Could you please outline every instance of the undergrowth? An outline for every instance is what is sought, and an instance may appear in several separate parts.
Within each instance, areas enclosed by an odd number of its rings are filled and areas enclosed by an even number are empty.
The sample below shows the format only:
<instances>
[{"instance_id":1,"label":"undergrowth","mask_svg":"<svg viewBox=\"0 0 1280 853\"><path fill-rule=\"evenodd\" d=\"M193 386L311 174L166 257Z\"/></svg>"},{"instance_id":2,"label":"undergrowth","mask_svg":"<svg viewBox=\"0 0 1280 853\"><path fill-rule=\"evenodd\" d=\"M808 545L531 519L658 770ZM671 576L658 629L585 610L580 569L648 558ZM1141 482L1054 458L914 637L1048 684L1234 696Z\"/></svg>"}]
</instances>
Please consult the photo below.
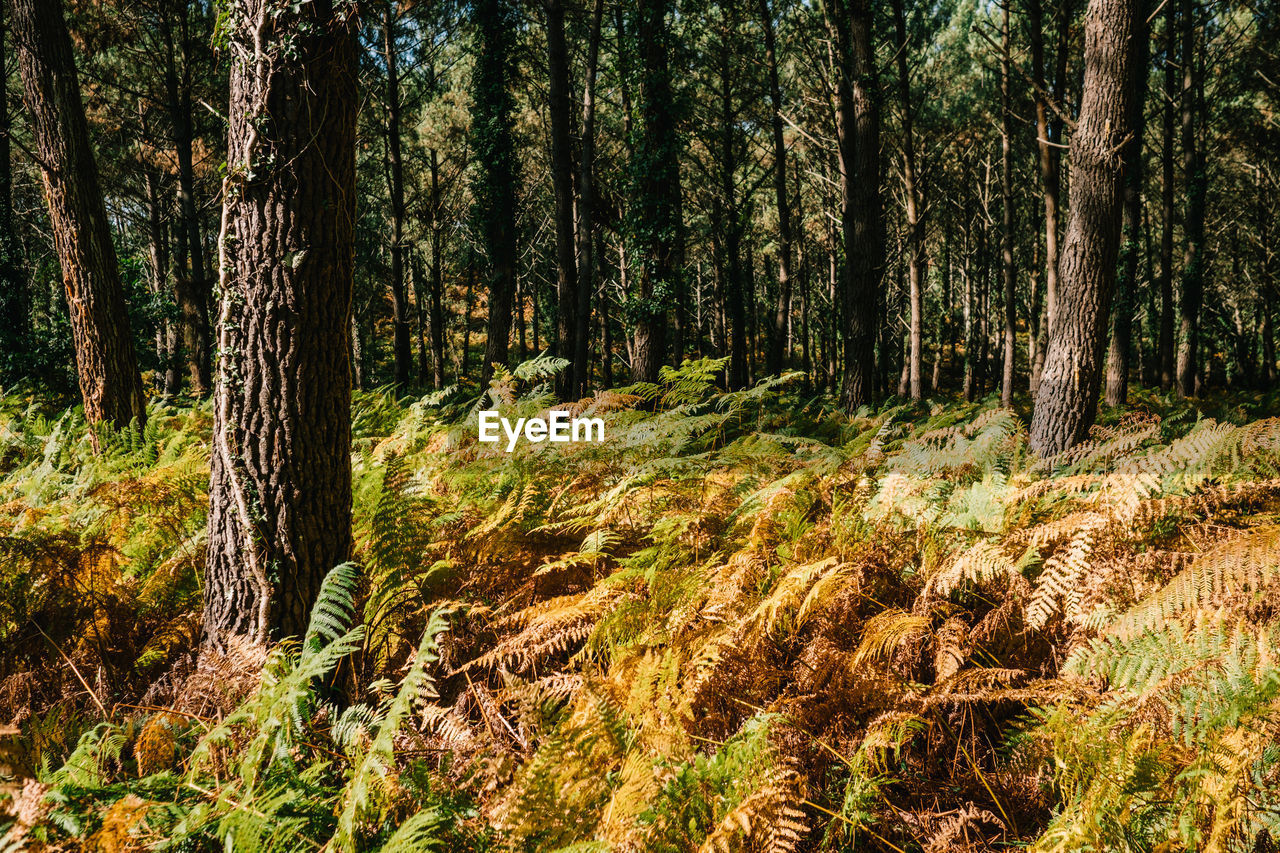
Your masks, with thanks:
<instances>
[{"instance_id":1,"label":"undergrowth","mask_svg":"<svg viewBox=\"0 0 1280 853\"><path fill-rule=\"evenodd\" d=\"M1196 407L1139 391L1128 409L1106 413L1090 441L1057 459L1039 460L1027 451L1026 412L981 404L888 405L847 416L788 375L730 394L714 387L723 363L703 360L665 371L660 382L600 393L566 408L607 422L602 444L498 446L476 442L477 408L495 406L510 418L546 414L557 360L542 358L500 376L480 401L455 388L419 399L359 393L354 404L355 562L332 571L306 638L197 665L209 409L155 407L142 435L103 435L94 454L81 416L10 396L0 407L0 718L15 730L0 740L11 783L0 848L127 850L449 850L712 851L1033 849L1046 851L1268 850L1280 826L1280 621L1273 603L1280 577L1280 422L1262 417L1275 401L1225 397Z\"/></svg>"}]
</instances>

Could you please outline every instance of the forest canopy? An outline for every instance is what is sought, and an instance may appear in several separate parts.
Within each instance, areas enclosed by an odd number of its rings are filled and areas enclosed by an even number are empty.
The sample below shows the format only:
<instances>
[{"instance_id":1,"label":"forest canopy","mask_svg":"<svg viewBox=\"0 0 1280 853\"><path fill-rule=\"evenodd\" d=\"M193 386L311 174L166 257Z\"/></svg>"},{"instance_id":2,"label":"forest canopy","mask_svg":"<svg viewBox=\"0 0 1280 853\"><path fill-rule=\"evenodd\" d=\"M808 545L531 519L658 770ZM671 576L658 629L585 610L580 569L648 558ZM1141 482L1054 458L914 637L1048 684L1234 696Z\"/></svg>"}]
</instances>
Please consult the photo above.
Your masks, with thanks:
<instances>
[{"instance_id":1,"label":"forest canopy","mask_svg":"<svg viewBox=\"0 0 1280 853\"><path fill-rule=\"evenodd\" d=\"M0 850L953 850L1273 850L1279 827L1280 668L1274 607L1280 468L1275 319L1280 273L1274 229L1280 202L1280 8L1271 0L467 0L3 0L0 46L0 725ZM488 441L489 423L598 425L589 442Z\"/></svg>"}]
</instances>

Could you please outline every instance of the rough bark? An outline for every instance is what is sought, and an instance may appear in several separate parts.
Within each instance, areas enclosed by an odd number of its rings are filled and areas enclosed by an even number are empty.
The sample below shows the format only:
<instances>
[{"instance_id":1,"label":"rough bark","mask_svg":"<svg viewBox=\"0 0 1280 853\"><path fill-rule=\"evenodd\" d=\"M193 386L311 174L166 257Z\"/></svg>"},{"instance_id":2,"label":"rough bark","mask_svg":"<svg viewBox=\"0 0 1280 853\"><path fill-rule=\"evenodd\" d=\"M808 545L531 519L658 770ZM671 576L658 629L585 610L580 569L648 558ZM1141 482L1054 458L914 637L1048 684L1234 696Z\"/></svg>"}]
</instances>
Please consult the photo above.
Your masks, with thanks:
<instances>
[{"instance_id":1,"label":"rough bark","mask_svg":"<svg viewBox=\"0 0 1280 853\"><path fill-rule=\"evenodd\" d=\"M681 187L679 160L680 148L675 119L668 45L670 37L666 20L670 0L638 0L635 38L638 57L640 136L631 163L632 201L628 212L637 251L633 263L638 292L629 298L629 308L634 320L632 376L635 381L656 381L666 353L666 319L678 300L683 262Z\"/></svg>"},{"instance_id":2,"label":"rough bark","mask_svg":"<svg viewBox=\"0 0 1280 853\"><path fill-rule=\"evenodd\" d=\"M477 27L477 52L472 81L472 147L477 168L472 187L478 229L488 254L487 262L488 320L481 384L487 387L495 365L507 365L513 304L516 288L517 242L514 200L518 195L517 162L514 137L514 101L511 90L514 58L514 12L507 0L478 0L472 14Z\"/></svg>"},{"instance_id":3,"label":"rough bark","mask_svg":"<svg viewBox=\"0 0 1280 853\"><path fill-rule=\"evenodd\" d=\"M1146 69L1149 55L1148 29L1142 14L1135 37L1137 54L1136 63L1140 71L1133 79L1134 91L1130 104L1128 125L1135 137L1125 150L1124 174L1122 240L1107 362L1105 402L1110 406L1120 406L1126 403L1132 351L1132 324L1138 281L1138 264L1141 253L1143 154L1145 119L1144 107L1147 87Z\"/></svg>"},{"instance_id":4,"label":"rough bark","mask_svg":"<svg viewBox=\"0 0 1280 853\"><path fill-rule=\"evenodd\" d=\"M231 92L228 162L219 246L219 356L211 454L211 501L205 581L204 644L219 651L241 640L257 643L303 633L323 576L351 554L350 416L356 93L355 27L348 5L322 1L296 5L280 0L239 0L228 17Z\"/></svg>"},{"instance_id":5,"label":"rough bark","mask_svg":"<svg viewBox=\"0 0 1280 853\"><path fill-rule=\"evenodd\" d=\"M107 422L117 427L146 421L145 400L137 364L124 295L89 136L70 39L63 16L62 0L12 0L12 30L26 101L32 115L31 128L49 210L55 248L61 266L72 331L78 379L87 420L91 423Z\"/></svg>"},{"instance_id":6,"label":"rough bark","mask_svg":"<svg viewBox=\"0 0 1280 853\"><path fill-rule=\"evenodd\" d=\"M844 281L841 295L843 354L840 398L844 407L850 411L873 401L877 304L884 261L879 184L879 115L872 35L872 13L866 0L825 0L824 9L827 25L835 46L837 61L836 112L841 194L841 220L845 252Z\"/></svg>"},{"instance_id":7,"label":"rough bark","mask_svg":"<svg viewBox=\"0 0 1280 853\"><path fill-rule=\"evenodd\" d=\"M1073 166L1072 207L1062 258L1058 313L1052 329L1030 432L1031 449L1045 457L1055 455L1084 439L1096 415L1105 327L1109 311L1121 234L1123 160L1127 146L1133 144L1130 123L1135 74L1140 74L1138 36L1141 20L1140 0L1090 0L1086 16L1084 81L1080 113L1069 151Z\"/></svg>"}]
</instances>

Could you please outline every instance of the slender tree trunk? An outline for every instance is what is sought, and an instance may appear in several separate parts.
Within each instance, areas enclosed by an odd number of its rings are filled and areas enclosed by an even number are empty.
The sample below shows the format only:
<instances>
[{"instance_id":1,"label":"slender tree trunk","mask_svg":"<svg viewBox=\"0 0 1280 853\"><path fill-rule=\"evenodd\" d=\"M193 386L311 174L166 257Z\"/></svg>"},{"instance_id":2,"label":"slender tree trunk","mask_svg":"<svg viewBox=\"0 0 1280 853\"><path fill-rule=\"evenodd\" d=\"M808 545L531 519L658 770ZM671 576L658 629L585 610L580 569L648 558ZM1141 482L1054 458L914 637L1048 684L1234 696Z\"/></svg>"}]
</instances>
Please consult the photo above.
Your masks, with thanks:
<instances>
[{"instance_id":1,"label":"slender tree trunk","mask_svg":"<svg viewBox=\"0 0 1280 853\"><path fill-rule=\"evenodd\" d=\"M865 0L826 0L823 7L838 57L837 108L841 195L841 221L845 246L845 276L841 302L844 351L841 402L850 411L873 401L874 394L876 321L878 296L884 263L883 230L879 189L879 112L877 100L871 10Z\"/></svg>"},{"instance_id":2,"label":"slender tree trunk","mask_svg":"<svg viewBox=\"0 0 1280 853\"><path fill-rule=\"evenodd\" d=\"M417 379L420 385L426 386L430 369L430 359L428 354L427 341L428 310L426 306L427 298L426 292L428 288L424 275L422 259L416 246L410 245L406 249L409 291L413 298L413 336L417 351Z\"/></svg>"},{"instance_id":3,"label":"slender tree trunk","mask_svg":"<svg viewBox=\"0 0 1280 853\"><path fill-rule=\"evenodd\" d=\"M399 390L410 385L412 370L412 351L410 327L408 315L408 296L405 278L404 241L405 199L402 154L399 55L396 32L399 9L398 0L386 0L384 8L383 33L386 77L388 176L391 222L390 270L393 317L393 367L394 383Z\"/></svg>"},{"instance_id":4,"label":"slender tree trunk","mask_svg":"<svg viewBox=\"0 0 1280 853\"><path fill-rule=\"evenodd\" d=\"M1165 63L1163 79L1161 174L1161 229L1159 290L1161 299L1159 345L1160 385L1166 392L1173 387L1176 375L1175 354L1175 312L1173 280L1174 222L1174 116L1177 81L1176 76L1175 50L1177 43L1177 3L1168 0L1165 13Z\"/></svg>"},{"instance_id":5,"label":"slender tree trunk","mask_svg":"<svg viewBox=\"0 0 1280 853\"><path fill-rule=\"evenodd\" d=\"M118 428L146 421L145 400L135 354L127 308L89 136L70 39L63 16L61 0L12 0L12 30L26 101L32 113L31 126L50 215L56 253L61 264L85 416L90 423L107 422Z\"/></svg>"},{"instance_id":6,"label":"slender tree trunk","mask_svg":"<svg viewBox=\"0 0 1280 853\"><path fill-rule=\"evenodd\" d=\"M462 355L460 363L459 378L464 379L469 378L470 351L472 324L472 315L474 300L474 292L476 281L475 263L476 259L473 252L468 252L470 263L466 264L467 274L467 280L464 304L463 335Z\"/></svg>"},{"instance_id":7,"label":"slender tree trunk","mask_svg":"<svg viewBox=\"0 0 1280 853\"><path fill-rule=\"evenodd\" d=\"M430 203L431 273L429 303L429 319L432 362L432 385L437 391L445 386L445 330L443 248L442 202L439 177L439 159L437 149L431 148L430 154L431 192Z\"/></svg>"},{"instance_id":8,"label":"slender tree trunk","mask_svg":"<svg viewBox=\"0 0 1280 853\"><path fill-rule=\"evenodd\" d=\"M1127 401L1129 373L1132 350L1132 324L1138 281L1138 269L1141 250L1143 167L1143 150L1145 126L1144 106L1147 88L1147 69L1149 54L1148 28L1141 14L1136 33L1137 68L1141 70L1133 78L1134 91L1131 98L1128 125L1135 137L1126 148L1124 170L1122 242L1119 255L1119 265L1107 363L1105 402L1110 406L1121 406Z\"/></svg>"},{"instance_id":9,"label":"slender tree trunk","mask_svg":"<svg viewBox=\"0 0 1280 853\"><path fill-rule=\"evenodd\" d=\"M516 292L517 242L514 202L518 188L514 132L514 101L511 89L514 62L515 14L508 0L478 0L472 14L477 26L478 53L473 71L472 142L477 169L472 188L480 233L488 252L487 278L488 298L487 336L480 385L487 386L493 374L493 365L507 365L512 316L512 301Z\"/></svg>"},{"instance_id":10,"label":"slender tree trunk","mask_svg":"<svg viewBox=\"0 0 1280 853\"><path fill-rule=\"evenodd\" d=\"M191 75L189 55L189 6L184 2L162 11L160 20L166 51L164 77L173 141L177 162L177 197L180 225L178 232L179 251L176 256L179 266L175 271L175 295L180 315L182 353L190 392L197 397L206 397L210 392L212 380L211 332L208 314L209 286L196 196L194 166L194 129ZM176 12L178 28L175 34L170 11Z\"/></svg>"},{"instance_id":11,"label":"slender tree trunk","mask_svg":"<svg viewBox=\"0 0 1280 853\"><path fill-rule=\"evenodd\" d=\"M773 329L767 370L771 374L780 374L784 366L784 333L789 324L793 273L791 212L787 189L786 148L783 132L782 110L783 106L779 78L773 13L768 0L759 0L759 10L765 41L766 66L768 71L771 114L770 118L773 144L775 202L778 219L778 290L773 321Z\"/></svg>"},{"instance_id":12,"label":"slender tree trunk","mask_svg":"<svg viewBox=\"0 0 1280 853\"><path fill-rule=\"evenodd\" d=\"M1061 121L1051 120L1045 67L1042 0L1028 0L1028 6L1033 78L1035 85L1036 127L1045 224L1045 318L1039 331L1045 340L1037 346L1038 362L1031 365L1031 393L1034 398L1037 393L1048 338L1056 315L1059 284L1059 248L1058 244L1060 175L1058 144L1060 140ZM1053 96L1061 102L1065 86L1066 63L1071 0L1062 0L1059 15L1059 33L1057 63Z\"/></svg>"},{"instance_id":13,"label":"slender tree trunk","mask_svg":"<svg viewBox=\"0 0 1280 853\"><path fill-rule=\"evenodd\" d=\"M147 204L150 274L150 290L157 299L162 298L166 290L169 260L168 227L165 219L161 185L162 179L159 169L148 163L144 167L144 179ZM157 322L155 334L155 345L159 391L167 395L167 374L172 371L176 386L177 372L176 362L177 350L177 338L175 325L172 319L166 315Z\"/></svg>"},{"instance_id":14,"label":"slender tree trunk","mask_svg":"<svg viewBox=\"0 0 1280 853\"><path fill-rule=\"evenodd\" d=\"M0 382L7 382L23 373L23 361L27 352L30 323L29 285L22 271L19 242L13 213L11 147L10 141L11 119L7 98L0 98ZM0 4L0 80L8 80L9 71L6 44L6 4Z\"/></svg>"},{"instance_id":15,"label":"slender tree trunk","mask_svg":"<svg viewBox=\"0 0 1280 853\"><path fill-rule=\"evenodd\" d=\"M231 109L219 255L220 284L219 357L211 458L211 498L205 583L204 642L207 649L223 651L239 642L259 643L303 633L324 575L351 554L351 340L355 182L356 78L355 21L347 5L323 2L295 5L278 0L241 0L229 18Z\"/></svg>"},{"instance_id":16,"label":"slender tree trunk","mask_svg":"<svg viewBox=\"0 0 1280 853\"><path fill-rule=\"evenodd\" d=\"M1187 203L1184 225L1184 247L1179 320L1179 345L1177 361L1177 392L1184 397L1196 396L1199 359L1200 312L1203 297L1206 175L1204 157L1197 134L1201 78L1196 48L1196 22L1199 6L1196 0L1181 0L1182 30L1181 58L1183 75L1181 98L1181 139Z\"/></svg>"},{"instance_id":17,"label":"slender tree trunk","mask_svg":"<svg viewBox=\"0 0 1280 853\"><path fill-rule=\"evenodd\" d=\"M1085 438L1096 413L1101 374L1102 350L1121 235L1123 177L1122 158L1132 141L1129 124L1133 114L1130 105L1135 89L1134 76L1145 72L1139 66L1142 13L1140 0L1090 0L1086 15L1084 84L1079 119L1071 141L1072 209L1062 260L1062 284L1059 309L1053 328L1030 431L1031 449L1043 456L1054 456Z\"/></svg>"},{"instance_id":18,"label":"slender tree trunk","mask_svg":"<svg viewBox=\"0 0 1280 853\"><path fill-rule=\"evenodd\" d=\"M573 387L575 395L583 396L588 393L590 362L590 331L592 294L596 288L597 262L594 250L596 239L595 210L595 97L597 69L602 26L603 0L594 0L590 26L583 89L582 131L579 168L577 234L578 264L575 345L573 360Z\"/></svg>"},{"instance_id":19,"label":"slender tree trunk","mask_svg":"<svg viewBox=\"0 0 1280 853\"><path fill-rule=\"evenodd\" d=\"M544 0L549 84L550 154L550 169L555 205L554 217L556 241L557 307L557 354L571 363L557 378L558 395L563 400L573 399L578 391L574 376L585 373L585 366L576 364L578 324L577 315L579 298L574 215L573 159L572 140L574 131L571 118L568 48L565 37L565 12L563 0Z\"/></svg>"},{"instance_id":20,"label":"slender tree trunk","mask_svg":"<svg viewBox=\"0 0 1280 853\"><path fill-rule=\"evenodd\" d=\"M936 350L931 381L931 387L936 394L941 387L945 357L945 349L950 333L952 310L951 246L952 236L950 215L946 215L943 222L943 243L941 269L941 291L937 314L937 323L935 337Z\"/></svg>"},{"instance_id":21,"label":"slender tree trunk","mask_svg":"<svg viewBox=\"0 0 1280 853\"><path fill-rule=\"evenodd\" d=\"M1002 210L1001 249L1003 284L1003 362L1001 396L1001 406L1012 406L1016 350L1016 274L1013 252L1013 215L1012 156L1011 49L1010 1L1003 3L1001 71L1002 118L1001 201Z\"/></svg>"},{"instance_id":22,"label":"slender tree trunk","mask_svg":"<svg viewBox=\"0 0 1280 853\"><path fill-rule=\"evenodd\" d=\"M922 204L917 180L907 50L907 41L903 0L893 0L893 14L897 39L896 54L898 92L902 114L903 158L903 172L907 233L907 254L910 320L909 327L908 368L909 392L912 399L919 400L924 397L923 376L923 331L925 262L924 237L920 208Z\"/></svg>"}]
</instances>

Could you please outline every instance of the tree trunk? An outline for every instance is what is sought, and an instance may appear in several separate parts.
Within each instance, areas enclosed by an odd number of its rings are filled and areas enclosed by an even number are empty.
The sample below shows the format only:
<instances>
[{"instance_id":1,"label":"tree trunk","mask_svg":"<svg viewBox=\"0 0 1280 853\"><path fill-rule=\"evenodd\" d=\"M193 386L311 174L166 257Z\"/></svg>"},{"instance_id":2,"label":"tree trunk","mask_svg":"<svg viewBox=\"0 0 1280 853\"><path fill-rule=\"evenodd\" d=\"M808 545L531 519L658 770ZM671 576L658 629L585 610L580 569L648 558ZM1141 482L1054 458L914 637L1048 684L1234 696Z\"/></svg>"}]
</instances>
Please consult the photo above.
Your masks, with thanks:
<instances>
[{"instance_id":1,"label":"tree trunk","mask_svg":"<svg viewBox=\"0 0 1280 853\"><path fill-rule=\"evenodd\" d=\"M768 373L777 375L782 372L784 365L784 339L789 322L793 272L791 213L787 190L786 149L783 132L782 99L778 69L773 13L768 0L760 0L759 9L765 40L766 63L769 81L774 168L775 203L778 217L778 290L773 321L773 333L770 343Z\"/></svg>"},{"instance_id":2,"label":"tree trunk","mask_svg":"<svg viewBox=\"0 0 1280 853\"><path fill-rule=\"evenodd\" d=\"M1054 456L1085 438L1096 414L1105 326L1109 311L1121 233L1123 175L1122 158L1128 145L1134 144L1130 136L1131 102L1134 92L1134 76L1140 73L1138 43L1142 17L1140 0L1091 0L1086 15L1084 84L1079 118L1071 143L1070 156L1073 167L1072 208L1062 259L1062 288L1030 431L1031 449L1043 456Z\"/></svg>"},{"instance_id":3,"label":"tree trunk","mask_svg":"<svg viewBox=\"0 0 1280 853\"><path fill-rule=\"evenodd\" d=\"M877 100L871 11L865 0L826 0L823 7L838 59L836 120L838 133L841 195L841 222L845 247L845 270L841 302L844 351L841 404L850 411L873 401L874 393L877 300L884 263L879 180L879 112Z\"/></svg>"},{"instance_id":4,"label":"tree trunk","mask_svg":"<svg viewBox=\"0 0 1280 853\"><path fill-rule=\"evenodd\" d=\"M746 291L746 280L751 273L744 274L742 256L743 219L736 193L738 165L737 160L738 146L736 133L738 113L734 106L732 79L732 67L735 59L726 40L721 38L717 60L718 70L720 118L716 156L720 195L723 217L717 231L723 232L725 258L724 281L725 304L730 326L728 384L731 389L742 389L748 382L748 341Z\"/></svg>"},{"instance_id":5,"label":"tree trunk","mask_svg":"<svg viewBox=\"0 0 1280 853\"><path fill-rule=\"evenodd\" d=\"M1124 171L1122 242L1119 255L1119 264L1107 364L1105 403L1110 406L1121 406L1127 401L1128 383L1132 350L1132 324L1138 281L1138 265L1141 249L1143 166L1143 149L1145 126L1144 106L1147 88L1147 69L1149 53L1148 30L1144 16L1140 16L1136 33L1137 68L1141 70L1133 78L1134 91L1131 99L1128 125L1135 137L1126 149Z\"/></svg>"},{"instance_id":6,"label":"tree trunk","mask_svg":"<svg viewBox=\"0 0 1280 853\"><path fill-rule=\"evenodd\" d=\"M1177 360L1177 389L1180 397L1196 396L1197 388L1200 313L1203 296L1205 222L1205 202L1207 178L1203 153L1200 149L1196 125L1200 96L1201 74L1196 53L1196 18L1199 7L1195 0L1181 0L1181 60L1183 75L1181 98L1181 140L1187 203L1184 225L1184 247L1179 314L1179 344Z\"/></svg>"},{"instance_id":7,"label":"tree trunk","mask_svg":"<svg viewBox=\"0 0 1280 853\"><path fill-rule=\"evenodd\" d=\"M586 368L575 363L578 353L577 348L578 274L575 241L572 140L574 131L571 119L568 48L565 37L565 12L563 0L544 0L547 29L546 33L549 86L550 173L555 203L554 217L556 241L557 305L557 348L559 356L570 362L570 366L557 377L556 386L561 400L575 399L577 389L574 378Z\"/></svg>"},{"instance_id":8,"label":"tree trunk","mask_svg":"<svg viewBox=\"0 0 1280 853\"><path fill-rule=\"evenodd\" d=\"M603 0L594 0L588 43L584 84L578 190L577 244L578 260L575 347L573 358L573 387L575 395L584 396L588 393L590 358L590 331L592 295L596 287L596 257L594 252L596 237L595 214L595 100L596 78L602 27Z\"/></svg>"},{"instance_id":9,"label":"tree trunk","mask_svg":"<svg viewBox=\"0 0 1280 853\"><path fill-rule=\"evenodd\" d=\"M916 171L907 51L907 41L903 0L894 0L893 11L897 39L896 56L900 105L902 112L903 158L903 172L907 233L907 254L910 321L909 326L908 365L909 393L914 401L924 397L923 376L923 330L925 261L924 238L920 209L922 205Z\"/></svg>"},{"instance_id":10,"label":"tree trunk","mask_svg":"<svg viewBox=\"0 0 1280 853\"><path fill-rule=\"evenodd\" d=\"M432 372L432 387L439 391L445 385L445 333L443 249L442 201L440 192L438 151L432 147L430 154L431 191L430 202L431 273L429 303L429 320Z\"/></svg>"},{"instance_id":11,"label":"tree trunk","mask_svg":"<svg viewBox=\"0 0 1280 853\"><path fill-rule=\"evenodd\" d=\"M1031 366L1031 395L1036 396L1048 340L1056 314L1059 285L1059 256L1058 233L1060 178L1059 151L1061 120L1051 120L1044 56L1043 18L1041 0L1028 0L1028 4L1033 80L1035 84L1036 123L1039 167L1043 198L1045 233L1045 317L1040 330L1043 342L1037 346L1038 361ZM1059 36L1054 89L1051 95L1061 102L1065 84L1071 0L1062 0L1059 13Z\"/></svg>"},{"instance_id":12,"label":"tree trunk","mask_svg":"<svg viewBox=\"0 0 1280 853\"><path fill-rule=\"evenodd\" d=\"M30 322L29 285L21 270L20 247L13 214L12 189L13 180L10 147L11 118L7 98L0 98L0 382L7 383L23 373L22 363L27 352ZM0 4L0 80L8 80L4 6Z\"/></svg>"},{"instance_id":13,"label":"tree trunk","mask_svg":"<svg viewBox=\"0 0 1280 853\"><path fill-rule=\"evenodd\" d=\"M1001 248L1003 287L1003 362L1001 396L1001 406L1012 406L1016 349L1016 275L1013 253L1013 219L1012 154L1011 53L1010 3L1006 1L1003 5L1001 71L1002 117L1001 203L1002 209Z\"/></svg>"},{"instance_id":14,"label":"tree trunk","mask_svg":"<svg viewBox=\"0 0 1280 853\"><path fill-rule=\"evenodd\" d=\"M64 20L61 0L12 0L12 29L26 100L32 114L31 127L48 204L55 247L62 270L86 420L90 423L106 422L118 428L146 421L145 401L118 266L89 137L70 39Z\"/></svg>"},{"instance_id":15,"label":"tree trunk","mask_svg":"<svg viewBox=\"0 0 1280 853\"><path fill-rule=\"evenodd\" d=\"M180 220L178 235L179 250L175 258L179 263L175 278L175 295L180 314L182 352L191 394L202 399L211 390L211 336L208 313L209 285L204 257L204 247L195 195L194 156L194 130L191 75L189 56L189 8L184 2L173 9L179 15L178 31L175 35L169 7L162 7L160 21L166 48L164 79L174 147L177 161L177 197Z\"/></svg>"},{"instance_id":16,"label":"tree trunk","mask_svg":"<svg viewBox=\"0 0 1280 853\"><path fill-rule=\"evenodd\" d=\"M1174 223L1174 119L1177 65L1174 60L1177 41L1176 3L1170 0L1166 5L1165 22L1166 29L1163 86L1161 171L1162 178L1161 199L1160 291L1161 302L1160 310L1159 357L1160 387L1165 391L1171 390L1175 381L1175 336L1173 276Z\"/></svg>"},{"instance_id":17,"label":"tree trunk","mask_svg":"<svg viewBox=\"0 0 1280 853\"><path fill-rule=\"evenodd\" d=\"M159 299L165 294L169 265L169 237L167 224L165 220L161 186L162 178L159 169L150 164L146 164L144 178L147 204L150 272L150 291ZM165 316L157 322L155 337L158 389L165 396L176 395L178 388L177 358L178 354L176 325L171 317Z\"/></svg>"},{"instance_id":18,"label":"tree trunk","mask_svg":"<svg viewBox=\"0 0 1280 853\"><path fill-rule=\"evenodd\" d=\"M665 329L667 316L679 294L683 262L682 220L679 157L681 148L675 121L668 48L669 35L666 19L670 0L638 0L636 42L638 46L640 89L640 138L631 162L632 202L628 212L633 221L630 231L636 241L635 276L638 280L638 292L631 300L635 319L632 376L635 381L657 381L666 350Z\"/></svg>"},{"instance_id":19,"label":"tree trunk","mask_svg":"<svg viewBox=\"0 0 1280 853\"><path fill-rule=\"evenodd\" d=\"M386 78L388 170L391 222L390 270L393 313L393 371L395 387L402 390L410 384L412 369L412 348L408 309L408 297L405 279L404 240L405 204L401 138L400 134L401 114L398 47L396 41L396 27L399 8L398 0L387 0L384 9L383 31Z\"/></svg>"},{"instance_id":20,"label":"tree trunk","mask_svg":"<svg viewBox=\"0 0 1280 853\"><path fill-rule=\"evenodd\" d=\"M487 335L480 385L487 386L493 374L493 365L507 365L513 302L516 289L517 249L514 201L518 196L517 161L514 136L514 101L510 87L514 70L515 14L508 0L479 0L472 12L477 28L477 54L473 71L472 143L477 169L472 188L480 234L488 253L488 308Z\"/></svg>"},{"instance_id":21,"label":"tree trunk","mask_svg":"<svg viewBox=\"0 0 1280 853\"><path fill-rule=\"evenodd\" d=\"M205 591L204 642L207 648L222 651L240 641L255 643L302 634L324 575L351 554L351 344L356 106L355 21L347 6L321 2L292 6L279 0L240 0L229 22L231 108L222 231L219 236L219 357L211 461L211 499Z\"/></svg>"}]
</instances>

